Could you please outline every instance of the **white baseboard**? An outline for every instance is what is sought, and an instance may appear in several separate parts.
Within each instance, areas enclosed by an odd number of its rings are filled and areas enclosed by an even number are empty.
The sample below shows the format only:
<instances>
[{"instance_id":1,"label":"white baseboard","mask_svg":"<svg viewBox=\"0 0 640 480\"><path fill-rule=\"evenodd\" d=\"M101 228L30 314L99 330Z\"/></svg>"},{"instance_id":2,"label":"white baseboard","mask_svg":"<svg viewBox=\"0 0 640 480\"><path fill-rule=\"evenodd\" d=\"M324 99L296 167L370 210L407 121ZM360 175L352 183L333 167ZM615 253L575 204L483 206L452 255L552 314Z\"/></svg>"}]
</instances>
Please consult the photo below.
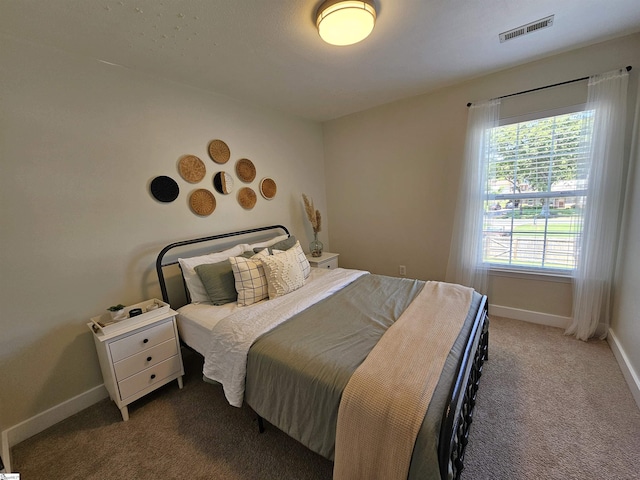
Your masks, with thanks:
<instances>
[{"instance_id":1,"label":"white baseboard","mask_svg":"<svg viewBox=\"0 0 640 480\"><path fill-rule=\"evenodd\" d=\"M518 309L497 305L490 305L489 310L490 314L495 316L508 318L565 329L569 326L572 318ZM640 378L633 368L627 356L613 331L610 328L608 331L607 340L633 396L638 408L640 408Z\"/></svg>"},{"instance_id":2,"label":"white baseboard","mask_svg":"<svg viewBox=\"0 0 640 480\"><path fill-rule=\"evenodd\" d=\"M13 446L35 435L107 397L108 393L104 385L99 385L77 396L65 401L18 424L3 431L1 435L2 441L2 457L5 467L7 473L11 472L10 449Z\"/></svg>"},{"instance_id":3,"label":"white baseboard","mask_svg":"<svg viewBox=\"0 0 640 480\"><path fill-rule=\"evenodd\" d=\"M631 364L624 350L618 340L613 330L609 329L607 339L611 349L617 361L639 409L640 409L640 380L638 375Z\"/></svg>"},{"instance_id":4,"label":"white baseboard","mask_svg":"<svg viewBox=\"0 0 640 480\"><path fill-rule=\"evenodd\" d=\"M490 304L489 309L490 314L500 317L504 317L533 323L565 329L569 326L572 318L555 315L508 307Z\"/></svg>"},{"instance_id":5,"label":"white baseboard","mask_svg":"<svg viewBox=\"0 0 640 480\"><path fill-rule=\"evenodd\" d=\"M2 458L4 465L4 469L0 471L0 472L5 473L11 473L10 466L10 449L7 436L6 431L1 432L1 452Z\"/></svg>"}]
</instances>

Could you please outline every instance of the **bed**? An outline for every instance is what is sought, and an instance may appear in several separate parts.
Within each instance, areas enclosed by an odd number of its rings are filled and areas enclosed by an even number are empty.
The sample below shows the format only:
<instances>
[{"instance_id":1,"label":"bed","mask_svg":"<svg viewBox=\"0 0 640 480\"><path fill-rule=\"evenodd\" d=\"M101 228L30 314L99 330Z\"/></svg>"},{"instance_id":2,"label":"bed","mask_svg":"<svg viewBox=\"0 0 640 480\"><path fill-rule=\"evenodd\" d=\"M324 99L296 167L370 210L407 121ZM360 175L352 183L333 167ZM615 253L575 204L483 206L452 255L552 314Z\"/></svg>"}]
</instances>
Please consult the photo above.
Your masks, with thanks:
<instances>
[{"instance_id":1,"label":"bed","mask_svg":"<svg viewBox=\"0 0 640 480\"><path fill-rule=\"evenodd\" d=\"M412 421L415 438L411 439L409 459L401 478L460 478L483 363L488 357L487 297L459 286L377 275L358 270L304 268L299 242L291 246L294 238L283 225L274 225L176 242L163 248L157 257L156 268L163 299L178 310L178 328L182 342L204 356L203 379L213 383L220 382L231 406L247 405L257 413L261 430L264 419L314 451L335 462L334 478L351 478L353 473L339 473L345 463L351 465L351 457L360 453L367 459L367 441L353 441L346 425L355 420L361 440L371 430L376 438L386 437L387 411L377 420L377 408L367 414L371 421L346 417L356 377L385 383L384 374L372 373L367 377L358 376L365 365L369 366L394 334L402 335L399 325L418 320L423 311L429 310L431 292L441 291L467 295L467 303L460 303L459 297L449 301L460 317L456 322L437 322L437 328L446 329L450 340L438 348L445 349L431 367L423 362L400 362L399 368L418 370L436 369L425 410ZM239 255L263 265L269 275L272 262L288 255L294 264L298 258L305 279L302 287L241 306L247 299L237 282L237 301L219 300L219 276L214 283L202 275L205 297L193 287L194 271L214 270L196 264L209 255L208 262L226 266L225 257L244 265ZM234 264L234 272L238 281L238 265ZM385 366L389 358L378 356ZM427 343L430 357L433 346Z\"/></svg>"}]
</instances>

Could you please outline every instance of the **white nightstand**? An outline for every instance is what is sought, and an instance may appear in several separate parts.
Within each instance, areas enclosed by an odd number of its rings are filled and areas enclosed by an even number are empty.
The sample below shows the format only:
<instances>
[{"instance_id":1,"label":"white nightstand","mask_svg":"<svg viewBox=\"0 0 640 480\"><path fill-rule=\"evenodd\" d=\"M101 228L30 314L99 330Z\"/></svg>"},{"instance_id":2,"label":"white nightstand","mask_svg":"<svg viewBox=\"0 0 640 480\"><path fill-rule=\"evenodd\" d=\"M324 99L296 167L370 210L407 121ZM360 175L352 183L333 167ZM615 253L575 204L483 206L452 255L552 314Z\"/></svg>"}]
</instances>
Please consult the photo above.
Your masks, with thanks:
<instances>
[{"instance_id":1,"label":"white nightstand","mask_svg":"<svg viewBox=\"0 0 640 480\"><path fill-rule=\"evenodd\" d=\"M109 325L101 329L94 323L105 317L94 317L88 325L93 334L105 385L111 398L120 410L124 421L129 420L127 405L171 381L177 380L179 388L183 387L182 378L184 372L176 323L176 312L164 305L166 307Z\"/></svg>"},{"instance_id":2,"label":"white nightstand","mask_svg":"<svg viewBox=\"0 0 640 480\"><path fill-rule=\"evenodd\" d=\"M313 257L310 253L306 255L311 267L324 268L332 269L334 268L338 268L338 258L339 254L335 253L323 252L320 257Z\"/></svg>"}]
</instances>

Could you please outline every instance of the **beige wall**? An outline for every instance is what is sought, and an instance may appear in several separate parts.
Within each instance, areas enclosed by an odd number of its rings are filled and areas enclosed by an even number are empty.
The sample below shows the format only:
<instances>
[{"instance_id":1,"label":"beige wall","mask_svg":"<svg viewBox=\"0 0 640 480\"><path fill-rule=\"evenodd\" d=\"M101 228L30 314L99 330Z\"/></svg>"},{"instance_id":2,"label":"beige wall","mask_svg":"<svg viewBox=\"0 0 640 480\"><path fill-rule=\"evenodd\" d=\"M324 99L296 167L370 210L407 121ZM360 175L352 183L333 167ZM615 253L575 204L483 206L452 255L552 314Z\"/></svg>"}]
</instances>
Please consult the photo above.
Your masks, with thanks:
<instances>
[{"instance_id":1,"label":"beige wall","mask_svg":"<svg viewBox=\"0 0 640 480\"><path fill-rule=\"evenodd\" d=\"M619 254L618 271L618 278L614 298L614 314L612 324L612 328L638 378L640 378L640 84L638 90L638 100L635 110L636 119L634 137L634 143L631 156L632 160L628 178L627 196L623 221L623 229Z\"/></svg>"},{"instance_id":2,"label":"beige wall","mask_svg":"<svg viewBox=\"0 0 640 480\"><path fill-rule=\"evenodd\" d=\"M160 295L154 268L155 256L164 245L181 239L277 223L285 224L308 246L312 234L302 210L300 192L312 195L317 207L326 213L323 161L322 133L320 124L246 106L237 101L155 79L127 69L0 37L0 192L1 214L0 249L0 305L0 424L9 427L102 383L93 341L85 322L116 302L130 304ZM269 175L277 181L278 194L270 203L260 197L253 211L242 210L233 194L225 197L217 195L217 210L208 218L196 217L187 206L188 193L195 187L179 178L176 165L181 154L196 154L207 164L207 179L196 186L211 186L211 175L219 169L207 156L207 143L217 137L229 144L233 159L223 167L231 172L236 159L249 157L257 167L257 179L250 185L257 191L258 180ZM160 205L148 194L148 182L157 175L170 175L178 181L181 191L176 202ZM328 244L325 227L320 238Z\"/></svg>"},{"instance_id":3,"label":"beige wall","mask_svg":"<svg viewBox=\"0 0 640 480\"><path fill-rule=\"evenodd\" d=\"M398 265L406 265L408 277L441 280L445 278L467 119L467 102L486 99L631 65L635 66L630 79L630 106L634 105L640 61L640 35L635 35L569 52L483 77L425 95L407 99L325 123L324 136L328 212L331 224L331 245L340 255L341 266L369 269L377 273L398 275ZM561 316L571 316L572 284L551 279L492 276L488 293L492 304ZM505 102L504 107L511 115L530 108L542 110L587 100L584 83L569 88L549 89L539 94L523 96ZM640 325L632 327L637 335Z\"/></svg>"}]
</instances>

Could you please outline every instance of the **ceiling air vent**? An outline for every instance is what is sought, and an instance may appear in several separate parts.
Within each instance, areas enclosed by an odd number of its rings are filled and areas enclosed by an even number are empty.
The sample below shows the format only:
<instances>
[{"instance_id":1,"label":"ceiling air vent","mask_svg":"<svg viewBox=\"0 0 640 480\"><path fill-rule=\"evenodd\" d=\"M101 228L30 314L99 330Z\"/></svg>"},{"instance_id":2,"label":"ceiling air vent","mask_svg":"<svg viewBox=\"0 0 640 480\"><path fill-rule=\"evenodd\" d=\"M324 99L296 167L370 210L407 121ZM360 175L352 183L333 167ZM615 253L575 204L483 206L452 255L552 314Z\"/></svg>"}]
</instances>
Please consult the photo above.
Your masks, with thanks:
<instances>
[{"instance_id":1,"label":"ceiling air vent","mask_svg":"<svg viewBox=\"0 0 640 480\"><path fill-rule=\"evenodd\" d=\"M515 38L546 28L553 26L554 15L549 16L544 18L519 27L502 33L499 35L500 43L502 43Z\"/></svg>"}]
</instances>

